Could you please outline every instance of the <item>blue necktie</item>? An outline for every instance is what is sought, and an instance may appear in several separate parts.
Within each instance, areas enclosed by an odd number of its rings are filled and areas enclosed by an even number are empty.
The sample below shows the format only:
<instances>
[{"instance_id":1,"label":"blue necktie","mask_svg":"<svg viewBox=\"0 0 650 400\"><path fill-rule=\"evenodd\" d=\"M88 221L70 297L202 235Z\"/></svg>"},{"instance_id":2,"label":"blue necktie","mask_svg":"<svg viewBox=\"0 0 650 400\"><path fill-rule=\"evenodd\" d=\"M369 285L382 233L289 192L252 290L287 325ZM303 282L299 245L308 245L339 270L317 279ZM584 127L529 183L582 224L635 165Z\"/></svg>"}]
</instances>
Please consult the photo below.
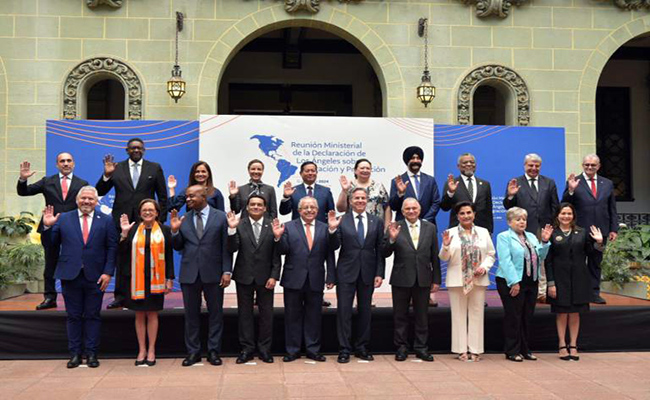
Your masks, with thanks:
<instances>
[{"instance_id":1,"label":"blue necktie","mask_svg":"<svg viewBox=\"0 0 650 400\"><path fill-rule=\"evenodd\" d=\"M364 244L364 232L363 215L359 215L357 216L358 220L357 229L359 243L362 245Z\"/></svg>"},{"instance_id":2,"label":"blue necktie","mask_svg":"<svg viewBox=\"0 0 650 400\"><path fill-rule=\"evenodd\" d=\"M415 185L416 192L416 196L419 200L420 196L420 181L418 175L414 175Z\"/></svg>"}]
</instances>

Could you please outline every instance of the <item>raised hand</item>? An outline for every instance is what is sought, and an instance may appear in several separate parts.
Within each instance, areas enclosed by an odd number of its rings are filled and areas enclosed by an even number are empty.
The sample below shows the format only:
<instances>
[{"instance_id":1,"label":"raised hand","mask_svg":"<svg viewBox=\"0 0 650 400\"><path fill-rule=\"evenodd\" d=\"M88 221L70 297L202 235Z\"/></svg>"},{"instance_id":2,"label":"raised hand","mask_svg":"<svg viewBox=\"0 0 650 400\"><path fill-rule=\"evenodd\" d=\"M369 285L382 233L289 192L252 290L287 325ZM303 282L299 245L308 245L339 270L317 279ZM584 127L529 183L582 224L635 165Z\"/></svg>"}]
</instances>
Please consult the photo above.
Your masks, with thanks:
<instances>
[{"instance_id":1,"label":"raised hand","mask_svg":"<svg viewBox=\"0 0 650 400\"><path fill-rule=\"evenodd\" d=\"M177 209L173 209L170 214L170 227L173 233L177 233L180 228L182 223L185 218L185 216L179 218Z\"/></svg>"},{"instance_id":2,"label":"raised hand","mask_svg":"<svg viewBox=\"0 0 650 400\"><path fill-rule=\"evenodd\" d=\"M328 226L330 231L335 231L338 227L340 224L341 218L337 218L335 210L330 210L328 213Z\"/></svg>"},{"instance_id":3,"label":"raised hand","mask_svg":"<svg viewBox=\"0 0 650 400\"><path fill-rule=\"evenodd\" d=\"M122 237L127 237L128 233L133 226L134 226L135 222L129 223L128 217L125 213L120 216L120 226L122 233Z\"/></svg>"},{"instance_id":4,"label":"raised hand","mask_svg":"<svg viewBox=\"0 0 650 400\"><path fill-rule=\"evenodd\" d=\"M22 161L20 164L20 179L25 181L36 173L36 171L32 171L30 165L31 164L27 161Z\"/></svg>"},{"instance_id":5,"label":"raised hand","mask_svg":"<svg viewBox=\"0 0 650 400\"><path fill-rule=\"evenodd\" d=\"M390 240L394 243L396 241L401 229L401 225L400 225L396 222L391 222L388 227L388 231Z\"/></svg>"},{"instance_id":6,"label":"raised hand","mask_svg":"<svg viewBox=\"0 0 650 400\"><path fill-rule=\"evenodd\" d=\"M404 195L407 189L407 187L410 182L411 181L404 182L399 174L395 179L395 184L398 191L399 195Z\"/></svg>"},{"instance_id":7,"label":"raised hand","mask_svg":"<svg viewBox=\"0 0 650 400\"><path fill-rule=\"evenodd\" d=\"M568 178L567 182L568 186L570 192L574 192L578 186L579 185L579 181L574 173L572 173Z\"/></svg>"},{"instance_id":8,"label":"raised hand","mask_svg":"<svg viewBox=\"0 0 650 400\"><path fill-rule=\"evenodd\" d=\"M291 183L290 181L286 181L283 188L283 196L286 198L288 198L292 196L295 191L295 189Z\"/></svg>"},{"instance_id":9,"label":"raised hand","mask_svg":"<svg viewBox=\"0 0 650 400\"><path fill-rule=\"evenodd\" d=\"M346 192L350 189L351 185L351 183L347 178L346 176L342 175L341 175L339 179L341 186L343 191Z\"/></svg>"},{"instance_id":10,"label":"raised hand","mask_svg":"<svg viewBox=\"0 0 650 400\"><path fill-rule=\"evenodd\" d=\"M114 158L112 154L106 154L103 159L104 167L104 175L107 177L111 177L115 170L117 163L114 162Z\"/></svg>"},{"instance_id":11,"label":"raised hand","mask_svg":"<svg viewBox=\"0 0 650 400\"><path fill-rule=\"evenodd\" d=\"M451 193L455 193L455 192L457 189L459 183L456 181L455 180L453 175L451 174L449 174L447 178L447 183L448 191Z\"/></svg>"},{"instance_id":12,"label":"raised hand","mask_svg":"<svg viewBox=\"0 0 650 400\"><path fill-rule=\"evenodd\" d=\"M449 230L445 230L443 233L443 245L445 246L449 246L452 239Z\"/></svg>"},{"instance_id":13,"label":"raised hand","mask_svg":"<svg viewBox=\"0 0 650 400\"><path fill-rule=\"evenodd\" d=\"M228 185L228 189L231 197L235 197L239 192L239 190L235 181L233 180L231 180Z\"/></svg>"},{"instance_id":14,"label":"raised hand","mask_svg":"<svg viewBox=\"0 0 650 400\"><path fill-rule=\"evenodd\" d=\"M546 226L542 229L541 236L543 242L548 242L550 239L553 232L553 228L550 224L546 224Z\"/></svg>"},{"instance_id":15,"label":"raised hand","mask_svg":"<svg viewBox=\"0 0 650 400\"><path fill-rule=\"evenodd\" d=\"M602 244L603 240L603 236L601 230L597 227L593 225L590 228L590 235L598 244Z\"/></svg>"},{"instance_id":16,"label":"raised hand","mask_svg":"<svg viewBox=\"0 0 650 400\"><path fill-rule=\"evenodd\" d=\"M231 211L227 213L227 220L229 228L234 229L236 229L240 222L240 218L232 211Z\"/></svg>"},{"instance_id":17,"label":"raised hand","mask_svg":"<svg viewBox=\"0 0 650 400\"><path fill-rule=\"evenodd\" d=\"M43 211L43 224L48 227L52 226L56 223L60 216L60 214L58 214L54 215L54 207L50 205L47 205Z\"/></svg>"},{"instance_id":18,"label":"raised hand","mask_svg":"<svg viewBox=\"0 0 650 400\"><path fill-rule=\"evenodd\" d=\"M279 219L275 218L272 223L272 230L275 238L279 240L284 232L285 227L284 224L280 223Z\"/></svg>"},{"instance_id":19,"label":"raised hand","mask_svg":"<svg viewBox=\"0 0 650 400\"><path fill-rule=\"evenodd\" d=\"M507 188L507 194L510 198L510 196L515 196L518 192L520 188L520 186L518 184L516 179L513 179L509 181Z\"/></svg>"},{"instance_id":20,"label":"raised hand","mask_svg":"<svg viewBox=\"0 0 650 400\"><path fill-rule=\"evenodd\" d=\"M167 184L169 189L175 189L177 186L177 181L174 175L169 175L168 177Z\"/></svg>"}]
</instances>

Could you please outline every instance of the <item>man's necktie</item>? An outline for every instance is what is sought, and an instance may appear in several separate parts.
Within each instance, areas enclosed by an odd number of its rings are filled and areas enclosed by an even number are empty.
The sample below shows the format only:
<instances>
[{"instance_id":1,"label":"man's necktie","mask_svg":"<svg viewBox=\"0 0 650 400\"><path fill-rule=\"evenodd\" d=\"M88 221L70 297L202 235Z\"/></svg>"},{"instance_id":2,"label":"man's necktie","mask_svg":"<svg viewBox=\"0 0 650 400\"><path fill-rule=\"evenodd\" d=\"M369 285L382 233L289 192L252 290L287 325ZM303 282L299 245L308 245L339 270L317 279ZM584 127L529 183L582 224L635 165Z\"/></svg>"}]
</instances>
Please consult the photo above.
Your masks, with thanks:
<instances>
[{"instance_id":1,"label":"man's necktie","mask_svg":"<svg viewBox=\"0 0 650 400\"><path fill-rule=\"evenodd\" d=\"M82 232L84 244L87 244L89 233L88 219L88 215L87 214L83 214Z\"/></svg>"},{"instance_id":2,"label":"man's necktie","mask_svg":"<svg viewBox=\"0 0 650 400\"><path fill-rule=\"evenodd\" d=\"M311 223L307 223L305 224L306 230L306 236L309 250L311 251L313 244L313 239L311 229Z\"/></svg>"},{"instance_id":3,"label":"man's necktie","mask_svg":"<svg viewBox=\"0 0 650 400\"><path fill-rule=\"evenodd\" d=\"M202 216L202 212L198 212L197 214L196 212L196 232L199 239L201 239L203 235L204 230L204 226Z\"/></svg>"},{"instance_id":4,"label":"man's necktie","mask_svg":"<svg viewBox=\"0 0 650 400\"><path fill-rule=\"evenodd\" d=\"M136 188L140 175L139 171L138 170L138 164L134 164L133 167L133 172L132 176L133 182L133 187Z\"/></svg>"},{"instance_id":5,"label":"man's necktie","mask_svg":"<svg viewBox=\"0 0 650 400\"><path fill-rule=\"evenodd\" d=\"M259 222L255 222L253 225L253 231L256 243L259 243L260 233L260 224Z\"/></svg>"},{"instance_id":6,"label":"man's necktie","mask_svg":"<svg viewBox=\"0 0 650 400\"><path fill-rule=\"evenodd\" d=\"M420 197L420 180L417 174L413 176L414 178L415 184L416 196L419 200Z\"/></svg>"},{"instance_id":7,"label":"man's necktie","mask_svg":"<svg viewBox=\"0 0 650 400\"><path fill-rule=\"evenodd\" d=\"M467 189L469 194L470 200L472 202L474 202L474 190L472 182L472 177L468 177L468 185Z\"/></svg>"},{"instance_id":8,"label":"man's necktie","mask_svg":"<svg viewBox=\"0 0 650 400\"><path fill-rule=\"evenodd\" d=\"M535 197L539 196L538 195L538 190L536 184L536 180L535 178L531 178L530 181L531 189Z\"/></svg>"},{"instance_id":9,"label":"man's necktie","mask_svg":"<svg viewBox=\"0 0 650 400\"><path fill-rule=\"evenodd\" d=\"M65 200L67 196L69 188L68 187L68 181L67 183L68 177L64 175L61 181L62 192L62 196L63 200Z\"/></svg>"},{"instance_id":10,"label":"man's necktie","mask_svg":"<svg viewBox=\"0 0 650 400\"><path fill-rule=\"evenodd\" d=\"M591 183L591 190L594 197L595 198L597 198L597 190L594 177L590 179Z\"/></svg>"},{"instance_id":11,"label":"man's necktie","mask_svg":"<svg viewBox=\"0 0 650 400\"><path fill-rule=\"evenodd\" d=\"M359 242L362 246L364 243L364 232L363 215L359 215L357 216L358 222L357 227L357 231Z\"/></svg>"},{"instance_id":12,"label":"man's necktie","mask_svg":"<svg viewBox=\"0 0 650 400\"><path fill-rule=\"evenodd\" d=\"M416 224L410 224L410 232L411 238L415 248L417 249L418 246L419 236Z\"/></svg>"},{"instance_id":13,"label":"man's necktie","mask_svg":"<svg viewBox=\"0 0 650 400\"><path fill-rule=\"evenodd\" d=\"M313 197L313 190L312 186L308 186L307 189L307 196L312 197Z\"/></svg>"}]
</instances>

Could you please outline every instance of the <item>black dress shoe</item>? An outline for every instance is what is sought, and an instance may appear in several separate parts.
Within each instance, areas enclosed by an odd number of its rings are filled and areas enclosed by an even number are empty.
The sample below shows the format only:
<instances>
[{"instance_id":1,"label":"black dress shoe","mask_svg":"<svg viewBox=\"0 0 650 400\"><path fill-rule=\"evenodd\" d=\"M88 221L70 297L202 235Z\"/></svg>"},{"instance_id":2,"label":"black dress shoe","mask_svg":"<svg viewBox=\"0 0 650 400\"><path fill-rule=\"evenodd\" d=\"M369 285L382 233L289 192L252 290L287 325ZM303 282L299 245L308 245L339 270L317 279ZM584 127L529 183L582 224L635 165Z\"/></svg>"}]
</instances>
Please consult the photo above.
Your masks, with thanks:
<instances>
[{"instance_id":1,"label":"black dress shoe","mask_svg":"<svg viewBox=\"0 0 650 400\"><path fill-rule=\"evenodd\" d=\"M331 306L331 302L326 300L323 300L322 302L322 306L325 307L329 307Z\"/></svg>"},{"instance_id":2,"label":"black dress shoe","mask_svg":"<svg viewBox=\"0 0 650 400\"><path fill-rule=\"evenodd\" d=\"M262 361L266 363L273 363L274 361L273 357L267 352L259 352L258 358Z\"/></svg>"},{"instance_id":3,"label":"black dress shoe","mask_svg":"<svg viewBox=\"0 0 650 400\"><path fill-rule=\"evenodd\" d=\"M87 366L90 368L95 368L99 367L100 363L96 355L95 354L91 354L87 356Z\"/></svg>"},{"instance_id":4,"label":"black dress shoe","mask_svg":"<svg viewBox=\"0 0 650 400\"><path fill-rule=\"evenodd\" d=\"M306 355L307 358L318 362L324 362L326 361L326 357L323 355L319 353L309 353L309 351Z\"/></svg>"},{"instance_id":5,"label":"black dress shoe","mask_svg":"<svg viewBox=\"0 0 650 400\"><path fill-rule=\"evenodd\" d=\"M36 306L35 310L44 310L48 309L57 308L57 304L56 300L47 298L49 299L47 299L43 300L40 304Z\"/></svg>"},{"instance_id":6,"label":"black dress shoe","mask_svg":"<svg viewBox=\"0 0 650 400\"><path fill-rule=\"evenodd\" d=\"M236 360L236 364L242 364L246 363L254 358L252 353L245 352L241 352L243 353L240 353Z\"/></svg>"},{"instance_id":7,"label":"black dress shoe","mask_svg":"<svg viewBox=\"0 0 650 400\"><path fill-rule=\"evenodd\" d=\"M193 354L189 354L182 362L182 366L184 367L188 367L193 365L201 361L201 357L199 353L195 353Z\"/></svg>"},{"instance_id":8,"label":"black dress shoe","mask_svg":"<svg viewBox=\"0 0 650 400\"><path fill-rule=\"evenodd\" d=\"M408 356L408 354L406 351L402 350L398 350L395 355L395 360L401 362L406 360Z\"/></svg>"},{"instance_id":9,"label":"black dress shoe","mask_svg":"<svg viewBox=\"0 0 650 400\"><path fill-rule=\"evenodd\" d=\"M208 351L208 355L207 359L210 364L215 366L219 366L222 365L222 361L218 354L215 350Z\"/></svg>"},{"instance_id":10,"label":"black dress shoe","mask_svg":"<svg viewBox=\"0 0 650 400\"><path fill-rule=\"evenodd\" d=\"M156 360L151 360L145 359L145 364L150 367L152 367L156 365Z\"/></svg>"},{"instance_id":11,"label":"black dress shoe","mask_svg":"<svg viewBox=\"0 0 650 400\"><path fill-rule=\"evenodd\" d=\"M340 352L338 356L337 361L339 363L349 363L350 359L350 354L346 352Z\"/></svg>"},{"instance_id":12,"label":"black dress shoe","mask_svg":"<svg viewBox=\"0 0 650 400\"><path fill-rule=\"evenodd\" d=\"M135 366L140 366L145 365L145 364L147 361L146 357L145 359L141 360L137 360L136 358L135 362Z\"/></svg>"},{"instance_id":13,"label":"black dress shoe","mask_svg":"<svg viewBox=\"0 0 650 400\"><path fill-rule=\"evenodd\" d=\"M607 304L606 300L599 295L593 296L592 303L599 304Z\"/></svg>"},{"instance_id":14,"label":"black dress shoe","mask_svg":"<svg viewBox=\"0 0 650 400\"><path fill-rule=\"evenodd\" d=\"M295 354L286 354L283 358L283 362L292 362L300 358L300 356L301 355L293 353Z\"/></svg>"},{"instance_id":15,"label":"black dress shoe","mask_svg":"<svg viewBox=\"0 0 650 400\"><path fill-rule=\"evenodd\" d=\"M121 301L114 301L110 303L105 307L108 309L124 308L123 307L123 305Z\"/></svg>"},{"instance_id":16,"label":"black dress shoe","mask_svg":"<svg viewBox=\"0 0 650 400\"><path fill-rule=\"evenodd\" d=\"M364 350L360 351L355 352L355 357L367 361L374 361L374 357L368 351Z\"/></svg>"},{"instance_id":17,"label":"black dress shoe","mask_svg":"<svg viewBox=\"0 0 650 400\"><path fill-rule=\"evenodd\" d=\"M80 355L75 355L71 357L67 364L67 368L75 368L82 364L82 359Z\"/></svg>"},{"instance_id":18,"label":"black dress shoe","mask_svg":"<svg viewBox=\"0 0 650 400\"><path fill-rule=\"evenodd\" d=\"M434 361L434 357L432 355L425 351L416 351L415 354L417 358L423 360L423 361L432 362Z\"/></svg>"},{"instance_id":19,"label":"black dress shoe","mask_svg":"<svg viewBox=\"0 0 650 400\"><path fill-rule=\"evenodd\" d=\"M537 361L537 357L535 356L531 353L526 353L528 354L522 354L523 359L531 361Z\"/></svg>"}]
</instances>

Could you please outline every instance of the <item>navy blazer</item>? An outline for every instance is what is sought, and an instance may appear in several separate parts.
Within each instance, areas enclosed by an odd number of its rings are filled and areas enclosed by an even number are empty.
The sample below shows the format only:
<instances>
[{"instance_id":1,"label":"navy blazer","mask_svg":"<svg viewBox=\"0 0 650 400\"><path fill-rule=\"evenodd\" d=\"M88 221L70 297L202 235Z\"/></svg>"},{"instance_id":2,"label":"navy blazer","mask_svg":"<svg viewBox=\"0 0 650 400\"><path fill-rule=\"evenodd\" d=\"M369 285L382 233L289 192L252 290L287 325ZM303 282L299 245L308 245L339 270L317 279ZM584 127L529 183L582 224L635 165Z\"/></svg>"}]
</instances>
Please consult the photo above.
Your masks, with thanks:
<instances>
[{"instance_id":1,"label":"navy blazer","mask_svg":"<svg viewBox=\"0 0 650 400\"><path fill-rule=\"evenodd\" d=\"M384 279L385 267L385 258L381 255L384 229L384 220L367 213L368 218L364 218L365 239L361 244L357 232L357 223L352 212L348 212L344 215L336 232L330 234L330 242L333 250L341 249L339 255L336 266L337 283L355 283L360 275L364 284L373 286L376 275Z\"/></svg>"},{"instance_id":2,"label":"navy blazer","mask_svg":"<svg viewBox=\"0 0 650 400\"><path fill-rule=\"evenodd\" d=\"M194 284L199 276L203 283L220 283L223 273L232 272L232 254L227 250L228 234L228 226L225 212L209 207L208 219L205 225L202 237L198 238L194 223L195 211L191 210L186 214L178 232L172 236L173 248L182 254L179 276L179 283L184 284Z\"/></svg>"},{"instance_id":3,"label":"navy blazer","mask_svg":"<svg viewBox=\"0 0 650 400\"><path fill-rule=\"evenodd\" d=\"M328 225L319 221L315 221L313 236L313 245L310 252L301 218L286 223L284 232L279 242L279 253L285 255L283 270L280 284L285 288L299 290L303 288L306 279L309 278L309 286L312 291L323 292L325 283L336 283L336 275L334 250L330 245L328 235ZM325 271L328 275L325 280Z\"/></svg>"},{"instance_id":4,"label":"navy blazer","mask_svg":"<svg viewBox=\"0 0 650 400\"><path fill-rule=\"evenodd\" d=\"M419 197L416 197L415 192L413 187L414 183L410 181L409 174L404 172L401 176L403 182L410 182L407 186L406 192L404 196L400 197L395 183L395 179L391 179L391 187L390 191L389 204L392 210L396 211L396 222L404 219L401 210L404 199L411 197L415 198L419 201L421 208L421 213L420 218L430 222L436 224L435 218L440 208L440 196L437 184L433 177L424 173L420 173L420 190Z\"/></svg>"},{"instance_id":5,"label":"navy blazer","mask_svg":"<svg viewBox=\"0 0 650 400\"><path fill-rule=\"evenodd\" d=\"M577 217L577 225L587 229L591 226L594 225L600 229L605 239L610 232L618 232L618 219L616 207L616 201L613 183L608 179L597 175L597 198L594 197L589 184L586 180L583 174L576 177L580 182L573 195L569 195L568 182L561 201L572 203L576 209Z\"/></svg>"},{"instance_id":6,"label":"navy blazer","mask_svg":"<svg viewBox=\"0 0 650 400\"><path fill-rule=\"evenodd\" d=\"M60 251L54 277L61 280L74 280L82 270L86 279L92 282L96 282L102 274L114 275L118 236L117 231L113 224L111 217L95 210L87 243L84 245L79 215L77 209L61 214L57 222L49 229L44 230L43 238L56 246L60 246Z\"/></svg>"},{"instance_id":7,"label":"navy blazer","mask_svg":"<svg viewBox=\"0 0 650 400\"><path fill-rule=\"evenodd\" d=\"M316 219L327 224L327 213L331 210L335 209L333 198L331 191L328 187L317 184L314 184L313 197L317 199L319 210ZM292 214L291 219L294 220L300 218L298 211L298 205L300 200L307 195L304 184L301 184L295 187L295 191L290 198L283 198L280 204L279 210L281 215Z\"/></svg>"},{"instance_id":8,"label":"navy blazer","mask_svg":"<svg viewBox=\"0 0 650 400\"><path fill-rule=\"evenodd\" d=\"M503 204L506 210L516 206L525 209L528 213L526 231L530 232L536 235L546 224L553 224L553 218L559 204L557 189L554 179L539 175L537 181L538 194L535 195L525 174L516 178L518 184L520 188L516 195L512 199L508 199L507 187L503 202Z\"/></svg>"}]
</instances>

